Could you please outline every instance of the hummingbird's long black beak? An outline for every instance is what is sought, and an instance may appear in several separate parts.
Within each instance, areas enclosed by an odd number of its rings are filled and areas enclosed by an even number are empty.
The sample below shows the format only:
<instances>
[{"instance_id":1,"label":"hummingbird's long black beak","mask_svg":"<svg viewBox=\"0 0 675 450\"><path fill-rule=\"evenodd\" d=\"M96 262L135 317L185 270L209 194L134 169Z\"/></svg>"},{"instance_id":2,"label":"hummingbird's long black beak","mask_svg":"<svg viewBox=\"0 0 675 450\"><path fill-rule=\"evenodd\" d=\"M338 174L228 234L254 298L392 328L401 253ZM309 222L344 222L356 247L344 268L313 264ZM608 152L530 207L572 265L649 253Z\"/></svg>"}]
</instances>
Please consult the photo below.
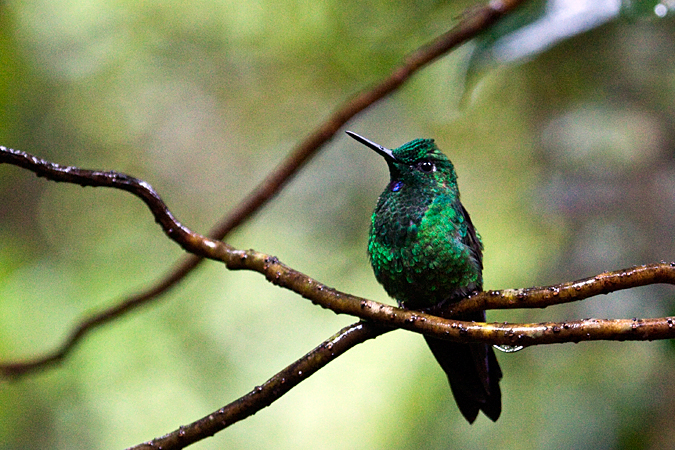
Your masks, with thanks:
<instances>
[{"instance_id":1,"label":"hummingbird's long black beak","mask_svg":"<svg viewBox=\"0 0 675 450\"><path fill-rule=\"evenodd\" d=\"M391 150L386 148L363 137L355 133L350 131L345 131L348 135L357 141L375 151L382 156L389 160L395 161L396 159L393 154Z\"/></svg>"}]
</instances>

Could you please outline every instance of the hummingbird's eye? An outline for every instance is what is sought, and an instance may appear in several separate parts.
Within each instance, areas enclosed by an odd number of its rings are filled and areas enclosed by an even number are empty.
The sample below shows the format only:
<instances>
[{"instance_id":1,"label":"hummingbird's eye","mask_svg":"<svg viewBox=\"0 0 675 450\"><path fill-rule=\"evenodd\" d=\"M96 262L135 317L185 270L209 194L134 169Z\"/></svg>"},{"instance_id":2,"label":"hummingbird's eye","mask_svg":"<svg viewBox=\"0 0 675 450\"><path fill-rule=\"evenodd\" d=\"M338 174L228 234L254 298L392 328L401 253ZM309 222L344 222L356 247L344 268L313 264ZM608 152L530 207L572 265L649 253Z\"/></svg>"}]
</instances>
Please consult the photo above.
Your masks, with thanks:
<instances>
[{"instance_id":1,"label":"hummingbird's eye","mask_svg":"<svg viewBox=\"0 0 675 450\"><path fill-rule=\"evenodd\" d=\"M430 161L423 161L418 164L419 169L425 172L430 172L434 171L435 167L433 163Z\"/></svg>"}]
</instances>

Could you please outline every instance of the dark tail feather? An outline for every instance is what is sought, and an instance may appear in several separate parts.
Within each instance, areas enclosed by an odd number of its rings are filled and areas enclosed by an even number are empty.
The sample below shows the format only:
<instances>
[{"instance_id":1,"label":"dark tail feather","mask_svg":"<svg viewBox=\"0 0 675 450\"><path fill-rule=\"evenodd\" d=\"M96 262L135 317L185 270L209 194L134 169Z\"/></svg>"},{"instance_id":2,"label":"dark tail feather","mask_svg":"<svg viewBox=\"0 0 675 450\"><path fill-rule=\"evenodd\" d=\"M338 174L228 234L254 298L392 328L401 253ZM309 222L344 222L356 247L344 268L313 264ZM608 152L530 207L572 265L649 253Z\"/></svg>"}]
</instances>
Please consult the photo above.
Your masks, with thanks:
<instances>
[{"instance_id":1,"label":"dark tail feather","mask_svg":"<svg viewBox=\"0 0 675 450\"><path fill-rule=\"evenodd\" d=\"M492 347L486 344L460 344L424 336L436 359L447 375L453 395L460 410L469 423L473 423L481 409L493 422L499 418L501 411L501 393L499 385L502 374ZM484 313L479 313L482 317L473 317L467 320L484 320Z\"/></svg>"}]
</instances>

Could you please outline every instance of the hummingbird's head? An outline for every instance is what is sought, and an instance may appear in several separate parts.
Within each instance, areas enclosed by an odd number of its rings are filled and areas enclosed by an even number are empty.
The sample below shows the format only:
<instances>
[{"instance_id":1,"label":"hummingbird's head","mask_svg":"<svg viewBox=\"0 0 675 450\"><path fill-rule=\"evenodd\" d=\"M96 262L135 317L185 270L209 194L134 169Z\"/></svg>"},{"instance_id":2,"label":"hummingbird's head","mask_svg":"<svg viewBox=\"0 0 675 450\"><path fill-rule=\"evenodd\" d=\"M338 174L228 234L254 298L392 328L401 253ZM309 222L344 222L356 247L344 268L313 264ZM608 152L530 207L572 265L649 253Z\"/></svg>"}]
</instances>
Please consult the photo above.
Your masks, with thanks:
<instances>
[{"instance_id":1,"label":"hummingbird's head","mask_svg":"<svg viewBox=\"0 0 675 450\"><path fill-rule=\"evenodd\" d=\"M391 181L390 186L392 190L397 191L404 185L425 186L435 186L444 185L448 187L456 187L456 175L453 164L438 148L432 139L416 139L391 150L386 148L352 132L347 130L348 135L361 143L374 150L385 158L390 169Z\"/></svg>"}]
</instances>

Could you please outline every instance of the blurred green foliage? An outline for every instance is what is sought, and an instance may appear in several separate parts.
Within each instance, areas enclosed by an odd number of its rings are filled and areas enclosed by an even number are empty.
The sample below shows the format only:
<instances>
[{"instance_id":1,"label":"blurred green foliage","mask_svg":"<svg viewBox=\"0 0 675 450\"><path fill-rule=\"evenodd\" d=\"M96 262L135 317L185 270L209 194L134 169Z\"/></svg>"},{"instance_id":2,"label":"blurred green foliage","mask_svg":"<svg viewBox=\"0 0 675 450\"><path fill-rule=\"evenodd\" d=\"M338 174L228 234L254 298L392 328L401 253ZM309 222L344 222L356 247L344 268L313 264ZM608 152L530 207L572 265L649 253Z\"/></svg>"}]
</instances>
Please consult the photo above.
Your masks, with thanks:
<instances>
[{"instance_id":1,"label":"blurred green foliage","mask_svg":"<svg viewBox=\"0 0 675 450\"><path fill-rule=\"evenodd\" d=\"M203 233L241 199L338 104L387 74L406 54L449 27L468 2L268 2L264 1L128 2L123 1L0 2L0 145L21 149L59 163L126 172L152 183L178 218L192 229ZM627 266L675 258L675 106L675 27L671 15L656 17L653 2L633 2L587 28L560 34L556 41L507 58L500 42L546 17L554 3L534 2L529 13L432 64L396 93L349 123L351 129L392 148L415 137L434 137L456 164L464 202L485 242L485 288L521 287L561 282ZM504 413L496 425L483 418L471 427L458 414L444 377L418 335L397 331L353 349L267 409L192 448L546 449L669 448L675 438L674 347L668 343L597 343L541 347L499 357L504 370ZM165 298L91 334L61 366L0 386L0 449L123 448L176 429L239 397L352 320L320 309L250 273L229 273L216 263L208 263ZM10 360L38 355L59 345L80 316L112 304L160 277L183 252L165 238L139 200L121 192L49 183L15 167L0 166L0 358ZM379 157L338 135L272 203L227 239L235 246L263 251L336 288L390 303L370 272L365 251L369 215L388 176ZM672 313L672 289L658 285L541 311L491 312L490 320L533 321L595 317L657 317ZM526 42L547 41L551 30L536 29Z\"/></svg>"}]
</instances>

